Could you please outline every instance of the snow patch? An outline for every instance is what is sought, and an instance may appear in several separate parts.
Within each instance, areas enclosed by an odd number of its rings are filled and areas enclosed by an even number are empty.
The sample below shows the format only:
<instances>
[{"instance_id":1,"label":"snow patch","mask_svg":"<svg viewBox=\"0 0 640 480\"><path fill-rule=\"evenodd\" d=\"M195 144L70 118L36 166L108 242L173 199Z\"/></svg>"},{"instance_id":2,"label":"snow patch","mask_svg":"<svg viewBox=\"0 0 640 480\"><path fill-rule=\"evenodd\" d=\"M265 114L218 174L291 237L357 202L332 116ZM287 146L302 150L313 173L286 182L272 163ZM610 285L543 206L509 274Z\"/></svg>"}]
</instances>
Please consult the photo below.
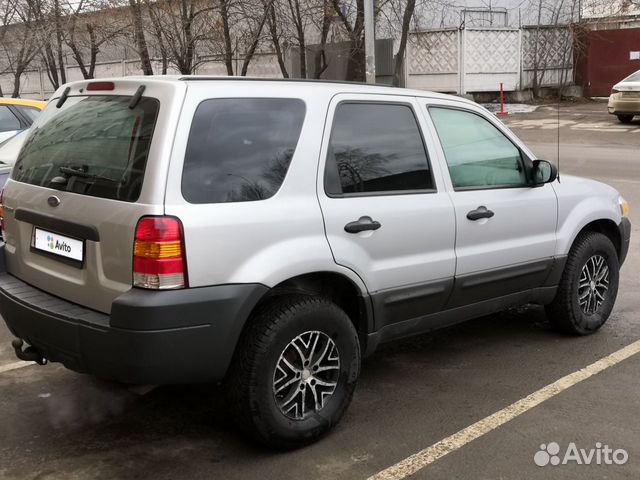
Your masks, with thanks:
<instances>
[{"instance_id":1,"label":"snow patch","mask_svg":"<svg viewBox=\"0 0 640 480\"><path fill-rule=\"evenodd\" d=\"M530 113L535 111L538 107L537 105L521 104L505 104L504 106L505 110L510 114L523 113ZM500 111L500 103L490 103L481 105L494 114Z\"/></svg>"}]
</instances>

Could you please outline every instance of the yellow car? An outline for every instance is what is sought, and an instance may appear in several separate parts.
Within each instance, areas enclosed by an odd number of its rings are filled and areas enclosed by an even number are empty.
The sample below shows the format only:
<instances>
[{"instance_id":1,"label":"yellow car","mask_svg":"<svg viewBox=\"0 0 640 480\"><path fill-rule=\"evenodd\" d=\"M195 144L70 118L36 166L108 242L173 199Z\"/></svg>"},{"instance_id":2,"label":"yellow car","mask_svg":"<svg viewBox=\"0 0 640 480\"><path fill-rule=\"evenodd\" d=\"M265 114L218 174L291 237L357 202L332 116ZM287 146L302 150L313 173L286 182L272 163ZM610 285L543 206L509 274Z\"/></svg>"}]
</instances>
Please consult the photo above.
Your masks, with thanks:
<instances>
[{"instance_id":1,"label":"yellow car","mask_svg":"<svg viewBox=\"0 0 640 480\"><path fill-rule=\"evenodd\" d=\"M0 143L10 138L19 132L30 127L33 122L40 112L45 107L46 102L24 99L4 98L0 98Z\"/></svg>"}]
</instances>

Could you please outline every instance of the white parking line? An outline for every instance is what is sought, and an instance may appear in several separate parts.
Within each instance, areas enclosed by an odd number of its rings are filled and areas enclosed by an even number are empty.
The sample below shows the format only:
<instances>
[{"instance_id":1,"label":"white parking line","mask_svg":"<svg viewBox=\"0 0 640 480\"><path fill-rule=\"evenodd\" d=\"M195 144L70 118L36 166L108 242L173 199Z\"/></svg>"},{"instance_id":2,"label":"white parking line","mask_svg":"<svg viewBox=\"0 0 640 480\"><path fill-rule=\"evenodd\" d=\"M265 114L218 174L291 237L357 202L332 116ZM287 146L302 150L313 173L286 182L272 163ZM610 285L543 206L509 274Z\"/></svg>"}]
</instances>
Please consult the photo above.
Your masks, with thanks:
<instances>
[{"instance_id":1,"label":"white parking line","mask_svg":"<svg viewBox=\"0 0 640 480\"><path fill-rule=\"evenodd\" d=\"M17 362L11 363L6 365L0 366L0 374L17 369L33 365L36 365L36 363L32 362L19 361Z\"/></svg>"},{"instance_id":2,"label":"white parking line","mask_svg":"<svg viewBox=\"0 0 640 480\"><path fill-rule=\"evenodd\" d=\"M639 340L599 360L584 368L559 379L555 382L546 386L506 407L415 454L372 476L367 480L400 480L412 475L439 459L459 449L468 443L488 433L567 389L640 352L640 340Z\"/></svg>"}]
</instances>

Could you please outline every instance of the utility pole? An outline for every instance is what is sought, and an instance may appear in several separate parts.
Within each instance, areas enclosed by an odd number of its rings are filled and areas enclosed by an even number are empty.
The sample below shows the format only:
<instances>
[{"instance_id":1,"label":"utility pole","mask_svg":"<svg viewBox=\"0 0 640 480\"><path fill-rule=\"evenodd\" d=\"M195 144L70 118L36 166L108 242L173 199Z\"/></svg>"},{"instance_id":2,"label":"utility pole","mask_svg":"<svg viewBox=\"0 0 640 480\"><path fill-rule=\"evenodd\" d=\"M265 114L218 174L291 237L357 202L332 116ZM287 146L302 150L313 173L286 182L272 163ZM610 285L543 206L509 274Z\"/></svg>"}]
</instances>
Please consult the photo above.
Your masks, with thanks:
<instances>
[{"instance_id":1,"label":"utility pole","mask_svg":"<svg viewBox=\"0 0 640 480\"><path fill-rule=\"evenodd\" d=\"M364 11L365 33L365 59L366 81L368 83L376 83L375 62L375 23L374 0L364 0Z\"/></svg>"}]
</instances>

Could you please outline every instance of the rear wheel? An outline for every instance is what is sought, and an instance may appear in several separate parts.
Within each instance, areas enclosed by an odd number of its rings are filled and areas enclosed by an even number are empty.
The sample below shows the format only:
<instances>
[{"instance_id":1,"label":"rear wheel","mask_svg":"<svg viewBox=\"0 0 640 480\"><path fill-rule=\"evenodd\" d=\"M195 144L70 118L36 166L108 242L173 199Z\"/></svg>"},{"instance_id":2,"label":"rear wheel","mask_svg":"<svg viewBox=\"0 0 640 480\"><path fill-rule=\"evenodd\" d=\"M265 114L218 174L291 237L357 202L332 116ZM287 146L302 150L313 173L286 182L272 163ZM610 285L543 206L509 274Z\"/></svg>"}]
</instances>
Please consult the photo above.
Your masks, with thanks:
<instances>
[{"instance_id":1,"label":"rear wheel","mask_svg":"<svg viewBox=\"0 0 640 480\"><path fill-rule=\"evenodd\" d=\"M619 264L616 250L610 239L605 234L594 232L583 232L576 239L570 251L556 297L546 309L550 322L558 329L566 333L578 335L587 335L595 332L606 322L613 308L617 294L619 278Z\"/></svg>"},{"instance_id":2,"label":"rear wheel","mask_svg":"<svg viewBox=\"0 0 640 480\"><path fill-rule=\"evenodd\" d=\"M259 308L252 317L251 323L243 335L226 381L229 403L242 429L253 438L273 448L288 449L300 447L316 441L338 423L351 401L360 369L360 354L358 336L350 319L342 310L328 299L301 295L276 298Z\"/></svg>"},{"instance_id":3,"label":"rear wheel","mask_svg":"<svg viewBox=\"0 0 640 480\"><path fill-rule=\"evenodd\" d=\"M634 115L628 115L620 114L622 115L617 115L618 120L622 123L627 123L625 124L631 123L634 117Z\"/></svg>"}]
</instances>

